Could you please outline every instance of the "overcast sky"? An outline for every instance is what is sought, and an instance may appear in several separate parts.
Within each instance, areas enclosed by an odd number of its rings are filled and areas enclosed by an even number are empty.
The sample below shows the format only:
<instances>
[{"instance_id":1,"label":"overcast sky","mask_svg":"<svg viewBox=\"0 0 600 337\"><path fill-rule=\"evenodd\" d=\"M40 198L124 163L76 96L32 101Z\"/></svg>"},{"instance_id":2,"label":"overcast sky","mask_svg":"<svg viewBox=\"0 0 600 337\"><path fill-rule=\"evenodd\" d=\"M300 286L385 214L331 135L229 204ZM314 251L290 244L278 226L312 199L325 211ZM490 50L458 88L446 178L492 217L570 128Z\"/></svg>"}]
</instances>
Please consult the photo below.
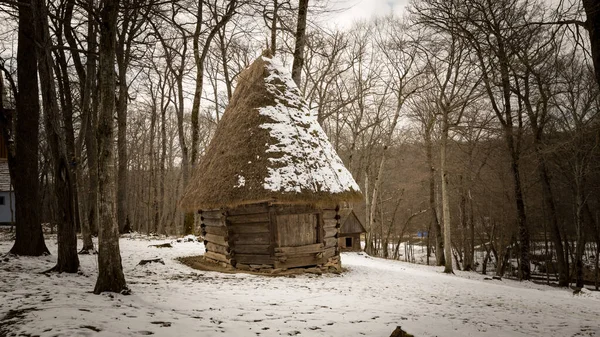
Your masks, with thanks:
<instances>
[{"instance_id":1,"label":"overcast sky","mask_svg":"<svg viewBox=\"0 0 600 337\"><path fill-rule=\"evenodd\" d=\"M355 20L364 20L369 19L375 16L384 16L389 14L393 11L395 15L402 15L404 8L408 2L408 0L333 0L331 5L334 9L342 11L329 15L328 23L334 26L336 25L341 28L348 28Z\"/></svg>"}]
</instances>

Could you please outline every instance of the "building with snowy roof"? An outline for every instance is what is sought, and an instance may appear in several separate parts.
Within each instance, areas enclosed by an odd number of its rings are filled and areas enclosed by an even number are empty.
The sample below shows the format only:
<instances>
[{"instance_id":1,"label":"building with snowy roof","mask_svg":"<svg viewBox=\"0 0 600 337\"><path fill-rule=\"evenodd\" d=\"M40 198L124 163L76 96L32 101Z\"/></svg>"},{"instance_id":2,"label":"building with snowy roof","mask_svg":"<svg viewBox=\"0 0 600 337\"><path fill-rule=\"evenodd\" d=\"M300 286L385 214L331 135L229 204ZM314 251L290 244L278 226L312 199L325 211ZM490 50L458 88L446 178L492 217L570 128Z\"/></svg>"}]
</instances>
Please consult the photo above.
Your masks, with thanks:
<instances>
[{"instance_id":1,"label":"building with snowy roof","mask_svg":"<svg viewBox=\"0 0 600 337\"><path fill-rule=\"evenodd\" d=\"M283 269L312 266L339 267L338 233L340 226L339 205L345 202L361 200L362 196L358 186L329 141L315 115L309 108L289 73L280 62L267 51L240 74L235 91L204 157L200 160L180 203L182 209L200 212L201 226L206 248L205 259L239 269Z\"/></svg>"}]
</instances>

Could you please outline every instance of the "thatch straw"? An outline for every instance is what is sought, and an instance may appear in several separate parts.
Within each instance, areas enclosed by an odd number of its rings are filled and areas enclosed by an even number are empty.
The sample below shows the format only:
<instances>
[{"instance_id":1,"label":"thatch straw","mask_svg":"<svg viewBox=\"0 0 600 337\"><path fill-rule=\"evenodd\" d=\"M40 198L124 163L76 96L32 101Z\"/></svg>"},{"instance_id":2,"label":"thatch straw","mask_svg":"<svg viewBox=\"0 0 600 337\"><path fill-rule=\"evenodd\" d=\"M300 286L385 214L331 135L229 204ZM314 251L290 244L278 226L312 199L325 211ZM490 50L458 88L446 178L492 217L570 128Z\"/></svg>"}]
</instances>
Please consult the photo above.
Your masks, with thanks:
<instances>
[{"instance_id":1,"label":"thatch straw","mask_svg":"<svg viewBox=\"0 0 600 337\"><path fill-rule=\"evenodd\" d=\"M204 157L199 162L180 203L184 210L213 209L267 201L298 204L334 205L343 201L353 201L362 198L358 187L331 146L315 118L311 118L308 124L305 119L293 126L295 130L302 130L305 138L308 131L317 140L303 141L296 135L291 135L293 145L285 146L273 135L278 126L274 117L265 112L272 111L286 113L290 111L309 115L308 109L298 89L291 81L289 73L280 71L269 53L265 53L241 73L235 91ZM272 183L281 180L277 174L282 168L289 173L290 163L297 169L298 180L284 180L281 186Z\"/></svg>"}]
</instances>

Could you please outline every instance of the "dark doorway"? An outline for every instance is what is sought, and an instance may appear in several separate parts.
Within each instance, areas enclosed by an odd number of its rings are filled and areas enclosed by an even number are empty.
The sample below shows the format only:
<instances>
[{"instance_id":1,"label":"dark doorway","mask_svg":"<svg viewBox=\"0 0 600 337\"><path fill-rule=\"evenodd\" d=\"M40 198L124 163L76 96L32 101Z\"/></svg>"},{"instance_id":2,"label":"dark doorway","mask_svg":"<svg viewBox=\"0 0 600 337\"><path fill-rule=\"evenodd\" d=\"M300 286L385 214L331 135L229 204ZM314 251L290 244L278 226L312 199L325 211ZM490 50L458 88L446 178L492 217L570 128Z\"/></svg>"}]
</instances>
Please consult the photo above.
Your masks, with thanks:
<instances>
[{"instance_id":1,"label":"dark doorway","mask_svg":"<svg viewBox=\"0 0 600 337\"><path fill-rule=\"evenodd\" d=\"M345 246L349 248L353 246L352 243L352 239L351 237L347 237L346 240Z\"/></svg>"}]
</instances>

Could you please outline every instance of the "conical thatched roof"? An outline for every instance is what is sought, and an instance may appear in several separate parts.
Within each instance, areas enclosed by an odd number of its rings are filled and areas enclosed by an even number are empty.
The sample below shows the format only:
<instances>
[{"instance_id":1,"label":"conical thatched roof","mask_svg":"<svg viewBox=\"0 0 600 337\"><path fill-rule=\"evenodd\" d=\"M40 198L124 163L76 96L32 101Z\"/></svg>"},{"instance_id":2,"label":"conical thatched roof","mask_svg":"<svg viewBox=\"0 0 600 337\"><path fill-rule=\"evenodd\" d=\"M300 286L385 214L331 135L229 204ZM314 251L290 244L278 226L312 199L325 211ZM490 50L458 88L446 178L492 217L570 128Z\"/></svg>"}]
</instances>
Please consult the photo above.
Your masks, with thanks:
<instances>
[{"instance_id":1,"label":"conical thatched roof","mask_svg":"<svg viewBox=\"0 0 600 337\"><path fill-rule=\"evenodd\" d=\"M266 52L240 74L238 84L205 155L198 164L181 201L181 207L186 210L211 209L267 201L314 204L329 204L360 199L361 195L358 186L333 148L315 116L308 108L289 72Z\"/></svg>"}]
</instances>

